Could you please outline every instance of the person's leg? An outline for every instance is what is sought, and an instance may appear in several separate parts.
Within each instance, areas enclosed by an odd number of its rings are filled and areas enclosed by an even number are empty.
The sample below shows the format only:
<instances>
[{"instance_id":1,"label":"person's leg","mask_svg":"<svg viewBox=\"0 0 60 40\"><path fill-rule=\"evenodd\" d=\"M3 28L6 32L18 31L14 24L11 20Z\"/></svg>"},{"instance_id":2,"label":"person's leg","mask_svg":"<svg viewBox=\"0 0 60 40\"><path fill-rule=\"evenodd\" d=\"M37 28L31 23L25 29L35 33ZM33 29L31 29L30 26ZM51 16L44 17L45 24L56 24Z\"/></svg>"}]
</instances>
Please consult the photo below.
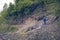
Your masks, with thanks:
<instances>
[{"instance_id":1,"label":"person's leg","mask_svg":"<svg viewBox=\"0 0 60 40\"><path fill-rule=\"evenodd\" d=\"M46 20L44 20L44 24L46 24Z\"/></svg>"}]
</instances>

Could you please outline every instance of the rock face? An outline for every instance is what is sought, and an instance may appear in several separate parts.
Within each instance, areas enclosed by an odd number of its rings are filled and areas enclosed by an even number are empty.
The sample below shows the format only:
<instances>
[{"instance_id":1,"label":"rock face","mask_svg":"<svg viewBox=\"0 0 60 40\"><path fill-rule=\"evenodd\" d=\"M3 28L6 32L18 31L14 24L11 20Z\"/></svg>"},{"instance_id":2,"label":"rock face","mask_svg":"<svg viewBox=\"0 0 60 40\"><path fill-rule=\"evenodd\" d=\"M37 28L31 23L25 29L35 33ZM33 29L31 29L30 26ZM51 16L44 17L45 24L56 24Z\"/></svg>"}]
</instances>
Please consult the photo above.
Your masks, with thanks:
<instances>
[{"instance_id":1,"label":"rock face","mask_svg":"<svg viewBox=\"0 0 60 40\"><path fill-rule=\"evenodd\" d=\"M26 39L29 40L59 40L59 38L60 36L58 36L60 32L59 29L60 31L60 29L57 28L59 27L55 28L57 27L53 28L53 26L47 25L46 26L44 25L45 26L40 29L34 30L36 31L31 32L31 35L29 32L30 36ZM49 27L48 28L48 26L49 26ZM50 27L51 27L51 28L50 29Z\"/></svg>"},{"instance_id":2,"label":"rock face","mask_svg":"<svg viewBox=\"0 0 60 40\"><path fill-rule=\"evenodd\" d=\"M18 32L15 32L15 33L6 33L6 34L0 34L0 40L60 40L60 26L57 25L55 22L53 24L51 20L53 20L53 18L51 18L47 21L47 24L44 24L42 20L39 21L36 21L35 20L34 21L32 19L28 19L28 22L26 22L26 24L23 25L23 27L20 30L18 30ZM48 23L50 21L50 23ZM50 19L52 19L50 20Z\"/></svg>"}]
</instances>

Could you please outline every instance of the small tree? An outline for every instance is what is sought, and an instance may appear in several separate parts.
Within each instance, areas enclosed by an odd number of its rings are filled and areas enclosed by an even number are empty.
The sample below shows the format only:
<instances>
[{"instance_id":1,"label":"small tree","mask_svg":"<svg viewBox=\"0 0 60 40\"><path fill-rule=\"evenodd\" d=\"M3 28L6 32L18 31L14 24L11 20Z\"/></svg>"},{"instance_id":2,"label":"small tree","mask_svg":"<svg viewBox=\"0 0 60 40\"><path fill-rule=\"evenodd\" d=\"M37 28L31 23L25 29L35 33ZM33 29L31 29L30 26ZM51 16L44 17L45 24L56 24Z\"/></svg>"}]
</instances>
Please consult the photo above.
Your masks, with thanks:
<instances>
[{"instance_id":1,"label":"small tree","mask_svg":"<svg viewBox=\"0 0 60 40\"><path fill-rule=\"evenodd\" d=\"M5 3L3 7L3 10L6 10L7 8L7 3Z\"/></svg>"}]
</instances>

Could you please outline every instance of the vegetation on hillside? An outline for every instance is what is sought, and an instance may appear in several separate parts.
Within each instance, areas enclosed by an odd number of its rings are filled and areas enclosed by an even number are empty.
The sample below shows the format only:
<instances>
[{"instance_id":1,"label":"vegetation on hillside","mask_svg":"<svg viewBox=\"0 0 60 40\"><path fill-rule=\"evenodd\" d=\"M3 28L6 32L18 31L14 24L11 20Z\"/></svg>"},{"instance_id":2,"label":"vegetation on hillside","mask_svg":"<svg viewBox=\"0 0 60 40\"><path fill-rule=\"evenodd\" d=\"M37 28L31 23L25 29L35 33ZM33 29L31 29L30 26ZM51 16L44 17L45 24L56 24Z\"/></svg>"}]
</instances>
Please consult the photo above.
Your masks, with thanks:
<instances>
[{"instance_id":1,"label":"vegetation on hillside","mask_svg":"<svg viewBox=\"0 0 60 40\"><path fill-rule=\"evenodd\" d=\"M45 6L49 6L52 10L53 11L54 11L55 14L59 9L60 11L59 7L60 7L59 3L60 5L59 1L60 2L59 0L15 0L15 4L10 3L9 8L8 6L7 10L2 11L2 15L7 19L11 18L11 17L15 18L26 17L28 15L32 14L33 10L34 11L39 5L41 9L42 8ZM6 10L6 7L5 8ZM53 14L54 13L52 13L52 14Z\"/></svg>"},{"instance_id":2,"label":"vegetation on hillside","mask_svg":"<svg viewBox=\"0 0 60 40\"><path fill-rule=\"evenodd\" d=\"M44 8L46 6L47 7L47 12L53 15L60 15L60 8L59 7L60 7L60 0L15 0L15 4L12 4L11 2L8 8L7 8L7 4L4 5L3 9L4 8L3 11L1 12L1 16L0 16L0 24L4 23L3 24L10 23L10 24L14 24L14 23L17 24L16 22L19 21L23 20L24 18L26 18L27 16L32 15L34 11L38 8L39 9L39 8ZM40 7L38 8L38 7ZM36 14L37 14L37 13Z\"/></svg>"}]
</instances>

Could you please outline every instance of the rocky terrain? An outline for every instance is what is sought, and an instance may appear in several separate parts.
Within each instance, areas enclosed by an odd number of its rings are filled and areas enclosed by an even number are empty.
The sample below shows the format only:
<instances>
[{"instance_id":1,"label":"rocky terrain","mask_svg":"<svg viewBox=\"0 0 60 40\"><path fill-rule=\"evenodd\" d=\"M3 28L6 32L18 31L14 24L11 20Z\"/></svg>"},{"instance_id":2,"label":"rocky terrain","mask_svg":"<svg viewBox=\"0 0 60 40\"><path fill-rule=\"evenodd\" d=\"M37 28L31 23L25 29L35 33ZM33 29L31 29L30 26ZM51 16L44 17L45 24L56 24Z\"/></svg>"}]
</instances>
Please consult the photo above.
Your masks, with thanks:
<instances>
[{"instance_id":1,"label":"rocky terrain","mask_svg":"<svg viewBox=\"0 0 60 40\"><path fill-rule=\"evenodd\" d=\"M5 9L6 8L6 10L4 10L1 12L0 21L0 40L60 40L60 0L15 0L15 4L10 3L9 7L7 8L5 7L8 7L6 5L8 4L5 5L3 9ZM46 17L46 24L44 23L43 18L45 15Z\"/></svg>"},{"instance_id":2,"label":"rocky terrain","mask_svg":"<svg viewBox=\"0 0 60 40\"><path fill-rule=\"evenodd\" d=\"M22 24L23 26L19 28L19 30L15 32L11 33L3 33L5 34L1 33L0 34L0 40L60 40L60 28L57 24L57 20L53 22L54 21L52 21L54 17L53 17L49 15L50 16L46 16L51 18L47 20L47 24L45 24L44 25L43 20L40 20L38 21L32 18L28 18L25 22L26 23ZM27 21L28 21L28 22L27 23ZM20 26L21 26L21 25L20 24Z\"/></svg>"}]
</instances>

